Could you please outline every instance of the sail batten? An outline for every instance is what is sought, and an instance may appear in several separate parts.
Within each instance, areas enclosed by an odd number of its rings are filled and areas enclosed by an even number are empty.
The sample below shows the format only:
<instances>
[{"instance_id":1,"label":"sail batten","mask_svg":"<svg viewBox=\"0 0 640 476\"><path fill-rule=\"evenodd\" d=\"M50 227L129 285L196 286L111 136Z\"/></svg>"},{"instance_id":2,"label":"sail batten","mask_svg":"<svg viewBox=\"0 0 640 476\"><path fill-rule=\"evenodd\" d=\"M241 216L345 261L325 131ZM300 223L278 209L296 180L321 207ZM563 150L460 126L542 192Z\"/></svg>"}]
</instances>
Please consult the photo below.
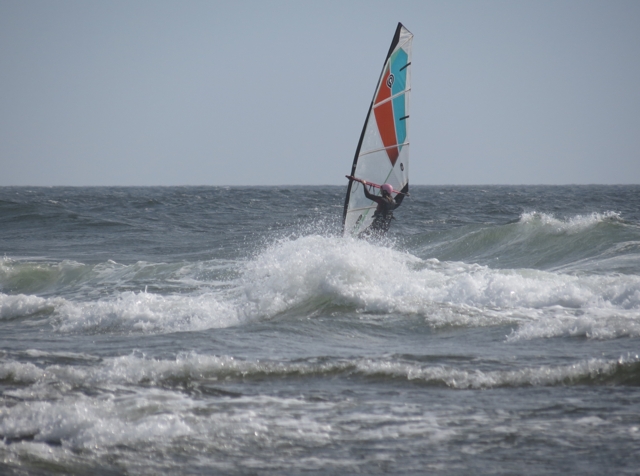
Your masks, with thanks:
<instances>
[{"instance_id":1,"label":"sail batten","mask_svg":"<svg viewBox=\"0 0 640 476\"><path fill-rule=\"evenodd\" d=\"M386 150L395 147L408 145L410 143L406 142L405 142L401 144L395 144L388 147L384 147L377 149L371 150L360 154L360 158L364 157L373 153L378 152L382 150Z\"/></svg>"},{"instance_id":2,"label":"sail batten","mask_svg":"<svg viewBox=\"0 0 640 476\"><path fill-rule=\"evenodd\" d=\"M379 106L387 102L391 101L396 98L410 91L411 90L407 89L405 90L400 92L393 96L387 98L380 102L374 104L373 107L374 109Z\"/></svg>"},{"instance_id":3,"label":"sail batten","mask_svg":"<svg viewBox=\"0 0 640 476\"><path fill-rule=\"evenodd\" d=\"M408 192L409 148L409 104L411 88L411 51L413 35L399 22L397 27L376 86L356 149L350 176L377 184L390 183L396 191ZM358 236L372 224L373 214L369 211L376 206L372 201L367 199L356 181L350 180L345 200L343 218L343 228L345 236L349 235ZM366 160L358 161L365 156Z\"/></svg>"}]
</instances>

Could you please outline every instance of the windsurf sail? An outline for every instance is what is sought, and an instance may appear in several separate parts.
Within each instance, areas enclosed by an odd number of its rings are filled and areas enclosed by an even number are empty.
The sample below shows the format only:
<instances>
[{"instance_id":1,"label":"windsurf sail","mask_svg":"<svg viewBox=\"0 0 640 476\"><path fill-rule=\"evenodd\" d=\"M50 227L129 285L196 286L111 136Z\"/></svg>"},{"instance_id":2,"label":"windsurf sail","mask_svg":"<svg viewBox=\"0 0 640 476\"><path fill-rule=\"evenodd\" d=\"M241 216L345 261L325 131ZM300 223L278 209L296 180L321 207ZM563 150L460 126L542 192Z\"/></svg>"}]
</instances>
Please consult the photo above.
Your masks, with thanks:
<instances>
[{"instance_id":1,"label":"windsurf sail","mask_svg":"<svg viewBox=\"0 0 640 476\"><path fill-rule=\"evenodd\" d=\"M374 184L373 193L380 194L380 190L375 185L389 183L399 193L396 197L396 202L400 202L408 192L409 162L409 132L408 128L411 69L411 48L413 35L399 22L381 72L370 107L368 111L356 150L351 170L344 207L343 222L343 231L345 236L357 236L371 225L376 204L365 197L362 189L364 181Z\"/></svg>"}]
</instances>

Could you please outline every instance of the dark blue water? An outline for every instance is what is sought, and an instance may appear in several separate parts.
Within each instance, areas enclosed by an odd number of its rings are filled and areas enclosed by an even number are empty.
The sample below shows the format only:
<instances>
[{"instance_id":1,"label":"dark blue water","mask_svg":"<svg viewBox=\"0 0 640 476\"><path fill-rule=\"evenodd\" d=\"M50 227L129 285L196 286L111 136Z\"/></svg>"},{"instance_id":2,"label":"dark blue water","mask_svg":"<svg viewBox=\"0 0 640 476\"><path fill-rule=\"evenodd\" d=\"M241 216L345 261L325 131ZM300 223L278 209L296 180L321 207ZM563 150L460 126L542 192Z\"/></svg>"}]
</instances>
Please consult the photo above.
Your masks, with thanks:
<instances>
[{"instance_id":1,"label":"dark blue water","mask_svg":"<svg viewBox=\"0 0 640 476\"><path fill-rule=\"evenodd\" d=\"M464 187L414 187L398 212L388 238L374 243L341 237L340 226L345 187L0 188L0 322L0 474L378 474L637 474L640 457L640 186L506 186Z\"/></svg>"}]
</instances>

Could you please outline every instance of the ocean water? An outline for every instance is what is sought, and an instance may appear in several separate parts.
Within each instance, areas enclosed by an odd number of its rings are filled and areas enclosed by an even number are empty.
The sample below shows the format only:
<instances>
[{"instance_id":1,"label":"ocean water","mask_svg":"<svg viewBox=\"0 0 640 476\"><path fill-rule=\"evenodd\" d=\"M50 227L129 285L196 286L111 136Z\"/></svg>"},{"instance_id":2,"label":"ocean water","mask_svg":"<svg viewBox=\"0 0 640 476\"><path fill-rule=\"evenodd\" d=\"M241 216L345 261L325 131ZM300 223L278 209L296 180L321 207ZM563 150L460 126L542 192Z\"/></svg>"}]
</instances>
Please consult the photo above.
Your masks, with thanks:
<instances>
[{"instance_id":1,"label":"ocean water","mask_svg":"<svg viewBox=\"0 0 640 476\"><path fill-rule=\"evenodd\" d=\"M413 187L385 240L369 242L339 236L345 187L0 188L0 474L600 474L638 474L640 470L640 186L555 186Z\"/></svg>"}]
</instances>

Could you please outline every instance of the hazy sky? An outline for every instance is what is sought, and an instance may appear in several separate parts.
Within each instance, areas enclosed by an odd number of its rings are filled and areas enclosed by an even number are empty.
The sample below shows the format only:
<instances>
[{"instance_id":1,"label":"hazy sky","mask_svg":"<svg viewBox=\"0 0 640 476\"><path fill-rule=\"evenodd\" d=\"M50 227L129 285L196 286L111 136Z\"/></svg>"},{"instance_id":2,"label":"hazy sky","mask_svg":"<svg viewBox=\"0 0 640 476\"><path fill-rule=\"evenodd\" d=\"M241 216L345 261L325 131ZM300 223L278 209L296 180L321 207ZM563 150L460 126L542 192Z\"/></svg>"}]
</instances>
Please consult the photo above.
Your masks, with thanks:
<instances>
[{"instance_id":1,"label":"hazy sky","mask_svg":"<svg viewBox=\"0 0 640 476\"><path fill-rule=\"evenodd\" d=\"M345 184L357 142L382 64L398 20L413 32L410 183L417 184L527 184L640 183L640 1L428 1L376 0L303 1L34 1L0 0L0 185L226 185Z\"/></svg>"}]
</instances>

